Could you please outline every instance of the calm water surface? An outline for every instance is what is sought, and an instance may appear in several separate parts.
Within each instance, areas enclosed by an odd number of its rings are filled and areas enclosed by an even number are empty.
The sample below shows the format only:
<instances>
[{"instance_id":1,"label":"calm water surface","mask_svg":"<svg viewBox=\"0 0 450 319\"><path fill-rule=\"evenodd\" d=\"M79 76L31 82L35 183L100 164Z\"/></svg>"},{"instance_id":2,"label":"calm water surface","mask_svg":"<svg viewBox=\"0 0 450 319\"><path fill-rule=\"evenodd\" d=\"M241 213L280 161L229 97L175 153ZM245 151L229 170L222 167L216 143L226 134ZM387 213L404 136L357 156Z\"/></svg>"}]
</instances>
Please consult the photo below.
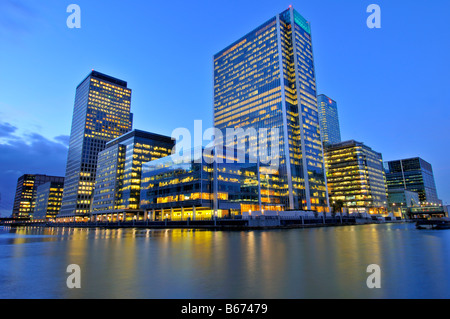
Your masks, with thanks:
<instances>
[{"instance_id":1,"label":"calm water surface","mask_svg":"<svg viewBox=\"0 0 450 319\"><path fill-rule=\"evenodd\" d=\"M186 230L31 228L6 229L0 231L0 298L225 298L445 298L450 298L450 230L416 230L413 224L386 224L304 229L226 232L222 231ZM81 268L81 289L67 289L66 280L69 275L66 271L68 264L78 264ZM366 271L369 264L378 264L381 268L381 289L369 289L365 282L369 275Z\"/></svg>"}]
</instances>

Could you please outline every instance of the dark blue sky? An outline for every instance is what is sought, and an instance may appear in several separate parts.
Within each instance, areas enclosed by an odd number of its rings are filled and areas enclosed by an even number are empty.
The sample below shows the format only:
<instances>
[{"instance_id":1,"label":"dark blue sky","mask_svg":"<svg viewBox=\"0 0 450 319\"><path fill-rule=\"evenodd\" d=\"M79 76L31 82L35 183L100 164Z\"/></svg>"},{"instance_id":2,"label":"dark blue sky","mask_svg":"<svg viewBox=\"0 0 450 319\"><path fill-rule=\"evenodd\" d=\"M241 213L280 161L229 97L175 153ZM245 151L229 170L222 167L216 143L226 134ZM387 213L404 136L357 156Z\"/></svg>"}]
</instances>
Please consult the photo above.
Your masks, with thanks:
<instances>
[{"instance_id":1,"label":"dark blue sky","mask_svg":"<svg viewBox=\"0 0 450 319\"><path fill-rule=\"evenodd\" d=\"M17 178L24 173L42 173L64 175L67 151L65 146L70 130L75 88L92 69L126 80L132 90L132 111L134 115L134 128L170 135L173 129L181 127L192 129L194 120L204 120L204 129L212 125L212 55L292 4L312 25L318 93L327 94L338 102L342 139L356 139L382 153L385 160L420 156L433 165L439 198L450 203L449 96L450 50L448 13L450 9L450 1L362 1L358 0L286 1L265 0L153 1L19 0L1 0L0 5L0 190L2 195L0 205L4 215L10 215ZM372 2L381 6L382 29L368 29L366 8ZM70 29L66 27L67 5L75 3L81 7L81 29Z\"/></svg>"}]
</instances>

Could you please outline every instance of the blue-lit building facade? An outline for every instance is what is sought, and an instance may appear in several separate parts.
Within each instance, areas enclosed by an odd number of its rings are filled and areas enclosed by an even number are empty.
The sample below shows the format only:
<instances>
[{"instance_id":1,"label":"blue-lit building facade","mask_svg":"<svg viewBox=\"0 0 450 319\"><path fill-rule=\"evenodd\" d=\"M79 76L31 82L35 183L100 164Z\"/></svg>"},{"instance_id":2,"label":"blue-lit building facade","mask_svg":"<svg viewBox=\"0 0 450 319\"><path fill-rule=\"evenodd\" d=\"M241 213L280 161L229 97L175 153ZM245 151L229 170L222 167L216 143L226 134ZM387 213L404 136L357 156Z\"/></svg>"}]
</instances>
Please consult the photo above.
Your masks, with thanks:
<instances>
[{"instance_id":1,"label":"blue-lit building facade","mask_svg":"<svg viewBox=\"0 0 450 319\"><path fill-rule=\"evenodd\" d=\"M326 95L321 94L317 96L318 104L319 121L320 123L322 140L325 147L331 144L336 144L341 142L341 138L339 120L338 114L337 103Z\"/></svg>"},{"instance_id":2,"label":"blue-lit building facade","mask_svg":"<svg viewBox=\"0 0 450 319\"><path fill-rule=\"evenodd\" d=\"M131 90L127 86L127 82L101 73L93 70L77 87L75 99L67 161L63 200L58 218L75 221L86 220L91 209L97 167L98 153L105 149L106 143L132 130L132 115L130 111L131 97Z\"/></svg>"},{"instance_id":3,"label":"blue-lit building facade","mask_svg":"<svg viewBox=\"0 0 450 319\"><path fill-rule=\"evenodd\" d=\"M221 161L216 159L217 154L214 149L199 149L192 149L184 155L176 154L143 164L142 169L141 202L141 208L145 210L146 218L153 220L161 220L165 219L180 220L189 218L193 220L210 219L214 217L225 218L240 214L244 211L258 210L261 203L261 191L257 173L259 168L256 160L240 162L232 156L227 156L226 151L221 153L223 157Z\"/></svg>"},{"instance_id":4,"label":"blue-lit building facade","mask_svg":"<svg viewBox=\"0 0 450 319\"><path fill-rule=\"evenodd\" d=\"M262 128L278 128L279 138L274 144L269 142L269 148L278 146L280 156L278 169L270 174L260 174L261 189L267 191L261 209L270 210L299 210L328 211L329 207L323 158L323 151L318 112L316 92L316 83L310 23L292 8L277 15L221 51L214 55L214 126L223 131L229 128L246 130L252 128L257 131ZM249 146L257 141L247 138L246 142Z\"/></svg>"},{"instance_id":5,"label":"blue-lit building facade","mask_svg":"<svg viewBox=\"0 0 450 319\"><path fill-rule=\"evenodd\" d=\"M325 159L330 200L332 205L338 202L342 203L344 208L350 213L362 213L378 214L386 212L387 202L387 194L385 174L383 166L382 154L375 151L364 143L352 140L330 145L325 148Z\"/></svg>"},{"instance_id":6,"label":"blue-lit building facade","mask_svg":"<svg viewBox=\"0 0 450 319\"><path fill-rule=\"evenodd\" d=\"M12 217L22 219L22 218L27 219L33 217L36 205L37 191L40 186L49 182L64 183L64 177L56 176L52 176L41 174L24 174L18 178L13 208Z\"/></svg>"},{"instance_id":7,"label":"blue-lit building facade","mask_svg":"<svg viewBox=\"0 0 450 319\"><path fill-rule=\"evenodd\" d=\"M395 216L406 217L407 215L407 209L415 207L420 207L419 201L420 202L418 193L410 191L405 189L400 188L398 189L392 189L388 190L388 211L393 213Z\"/></svg>"},{"instance_id":8,"label":"blue-lit building facade","mask_svg":"<svg viewBox=\"0 0 450 319\"><path fill-rule=\"evenodd\" d=\"M439 205L442 204L438 197L433 172L431 164L421 158L417 157L415 158L404 159L385 162L384 165L386 173L386 178L388 190L399 189L404 189L418 193L420 202Z\"/></svg>"},{"instance_id":9,"label":"blue-lit building facade","mask_svg":"<svg viewBox=\"0 0 450 319\"><path fill-rule=\"evenodd\" d=\"M103 214L115 214L120 213L123 220L133 217L140 209L140 201L142 169L142 165L147 162L171 155L176 142L170 137L139 130L134 130L107 143L105 149L99 153L95 186L92 209L92 214L96 215Z\"/></svg>"},{"instance_id":10,"label":"blue-lit building facade","mask_svg":"<svg viewBox=\"0 0 450 319\"><path fill-rule=\"evenodd\" d=\"M36 203L33 215L33 220L50 221L54 221L59 212L61 206L63 193L64 183L64 178L60 178L63 180L57 181L50 181L42 185L38 186L36 193Z\"/></svg>"}]
</instances>

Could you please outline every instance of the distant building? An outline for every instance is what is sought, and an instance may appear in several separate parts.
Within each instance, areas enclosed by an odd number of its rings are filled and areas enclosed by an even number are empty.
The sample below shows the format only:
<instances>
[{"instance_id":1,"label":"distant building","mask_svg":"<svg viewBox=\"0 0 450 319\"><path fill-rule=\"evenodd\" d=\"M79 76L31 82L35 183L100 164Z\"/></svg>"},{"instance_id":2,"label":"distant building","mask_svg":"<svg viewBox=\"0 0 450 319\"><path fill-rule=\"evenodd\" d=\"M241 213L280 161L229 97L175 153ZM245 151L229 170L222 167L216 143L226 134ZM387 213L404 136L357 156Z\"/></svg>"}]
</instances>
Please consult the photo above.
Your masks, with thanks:
<instances>
[{"instance_id":1,"label":"distant building","mask_svg":"<svg viewBox=\"0 0 450 319\"><path fill-rule=\"evenodd\" d=\"M360 142L351 140L336 144L332 144L325 148L325 162L327 174L327 180L331 207L338 201L343 202L343 207L348 209L350 213L364 212L369 213L379 213L384 211L387 206L387 196L385 182L385 177L383 167L382 154L374 151L369 147Z\"/></svg>"},{"instance_id":2,"label":"distant building","mask_svg":"<svg viewBox=\"0 0 450 319\"><path fill-rule=\"evenodd\" d=\"M434 204L441 204L441 202L438 198L433 172L431 164L420 158L414 158L391 161L386 162L384 165L386 173L386 179L388 190L393 189L404 189L418 193L420 202L429 203L425 205Z\"/></svg>"},{"instance_id":3,"label":"distant building","mask_svg":"<svg viewBox=\"0 0 450 319\"><path fill-rule=\"evenodd\" d=\"M95 186L92 209L93 214L103 213L134 211L140 209L141 178L142 164L170 155L175 145L175 140L170 137L138 130L134 130L107 143L105 149L99 153Z\"/></svg>"},{"instance_id":4,"label":"distant building","mask_svg":"<svg viewBox=\"0 0 450 319\"><path fill-rule=\"evenodd\" d=\"M78 86L76 91L66 170L66 174L62 207L58 217L69 217L76 221L87 220L91 208L97 165L98 153L103 150L108 142L132 130L132 115L130 111L131 97L131 90L127 86L127 82L101 73L93 70Z\"/></svg>"},{"instance_id":5,"label":"distant building","mask_svg":"<svg viewBox=\"0 0 450 319\"><path fill-rule=\"evenodd\" d=\"M337 102L325 95L322 94L317 96L318 104L318 109L319 119L321 131L322 140L325 146L342 142L341 141L341 138L339 120L337 106Z\"/></svg>"},{"instance_id":6,"label":"distant building","mask_svg":"<svg viewBox=\"0 0 450 319\"><path fill-rule=\"evenodd\" d=\"M36 203L36 199L37 189L40 185L50 182L64 183L64 177L54 176L50 176L39 174L26 174L18 178L14 203L12 217L17 218L29 218L33 215Z\"/></svg>"},{"instance_id":7,"label":"distant building","mask_svg":"<svg viewBox=\"0 0 450 319\"><path fill-rule=\"evenodd\" d=\"M63 193L64 181L52 181L41 185L37 188L36 197L36 204L33 216L33 220L54 220L58 214L61 206Z\"/></svg>"}]
</instances>

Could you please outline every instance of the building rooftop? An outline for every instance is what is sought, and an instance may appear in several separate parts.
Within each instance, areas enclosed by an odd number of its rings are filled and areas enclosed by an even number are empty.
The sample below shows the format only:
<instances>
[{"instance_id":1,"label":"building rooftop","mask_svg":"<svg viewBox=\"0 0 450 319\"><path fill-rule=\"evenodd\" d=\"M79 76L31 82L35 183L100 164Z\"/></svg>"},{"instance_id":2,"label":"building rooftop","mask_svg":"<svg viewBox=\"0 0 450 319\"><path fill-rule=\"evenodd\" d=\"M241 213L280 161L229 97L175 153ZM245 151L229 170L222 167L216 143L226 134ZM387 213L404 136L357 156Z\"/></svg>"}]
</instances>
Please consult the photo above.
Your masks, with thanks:
<instances>
[{"instance_id":1,"label":"building rooftop","mask_svg":"<svg viewBox=\"0 0 450 319\"><path fill-rule=\"evenodd\" d=\"M239 44L243 39L260 29L260 27L269 22L277 16L274 16L269 19L265 21L251 31L246 34L226 47L215 54L214 55L214 61L218 58L225 52L229 49L230 49L234 46ZM309 23L298 12L294 9L293 10L297 17L302 17L300 18L306 22L304 23ZM293 7L290 5L288 9L284 10L280 13L280 15L289 10Z\"/></svg>"},{"instance_id":2,"label":"building rooftop","mask_svg":"<svg viewBox=\"0 0 450 319\"><path fill-rule=\"evenodd\" d=\"M106 145L107 148L115 145L122 142L134 137L140 137L152 140L157 141L168 143L174 143L175 139L171 137L153 133L135 129L116 138L108 142Z\"/></svg>"},{"instance_id":3,"label":"building rooftop","mask_svg":"<svg viewBox=\"0 0 450 319\"><path fill-rule=\"evenodd\" d=\"M80 83L77 87L78 88L84 81L90 77L94 77L111 83L127 88L127 82L111 76L104 74L94 70L92 70Z\"/></svg>"}]
</instances>

